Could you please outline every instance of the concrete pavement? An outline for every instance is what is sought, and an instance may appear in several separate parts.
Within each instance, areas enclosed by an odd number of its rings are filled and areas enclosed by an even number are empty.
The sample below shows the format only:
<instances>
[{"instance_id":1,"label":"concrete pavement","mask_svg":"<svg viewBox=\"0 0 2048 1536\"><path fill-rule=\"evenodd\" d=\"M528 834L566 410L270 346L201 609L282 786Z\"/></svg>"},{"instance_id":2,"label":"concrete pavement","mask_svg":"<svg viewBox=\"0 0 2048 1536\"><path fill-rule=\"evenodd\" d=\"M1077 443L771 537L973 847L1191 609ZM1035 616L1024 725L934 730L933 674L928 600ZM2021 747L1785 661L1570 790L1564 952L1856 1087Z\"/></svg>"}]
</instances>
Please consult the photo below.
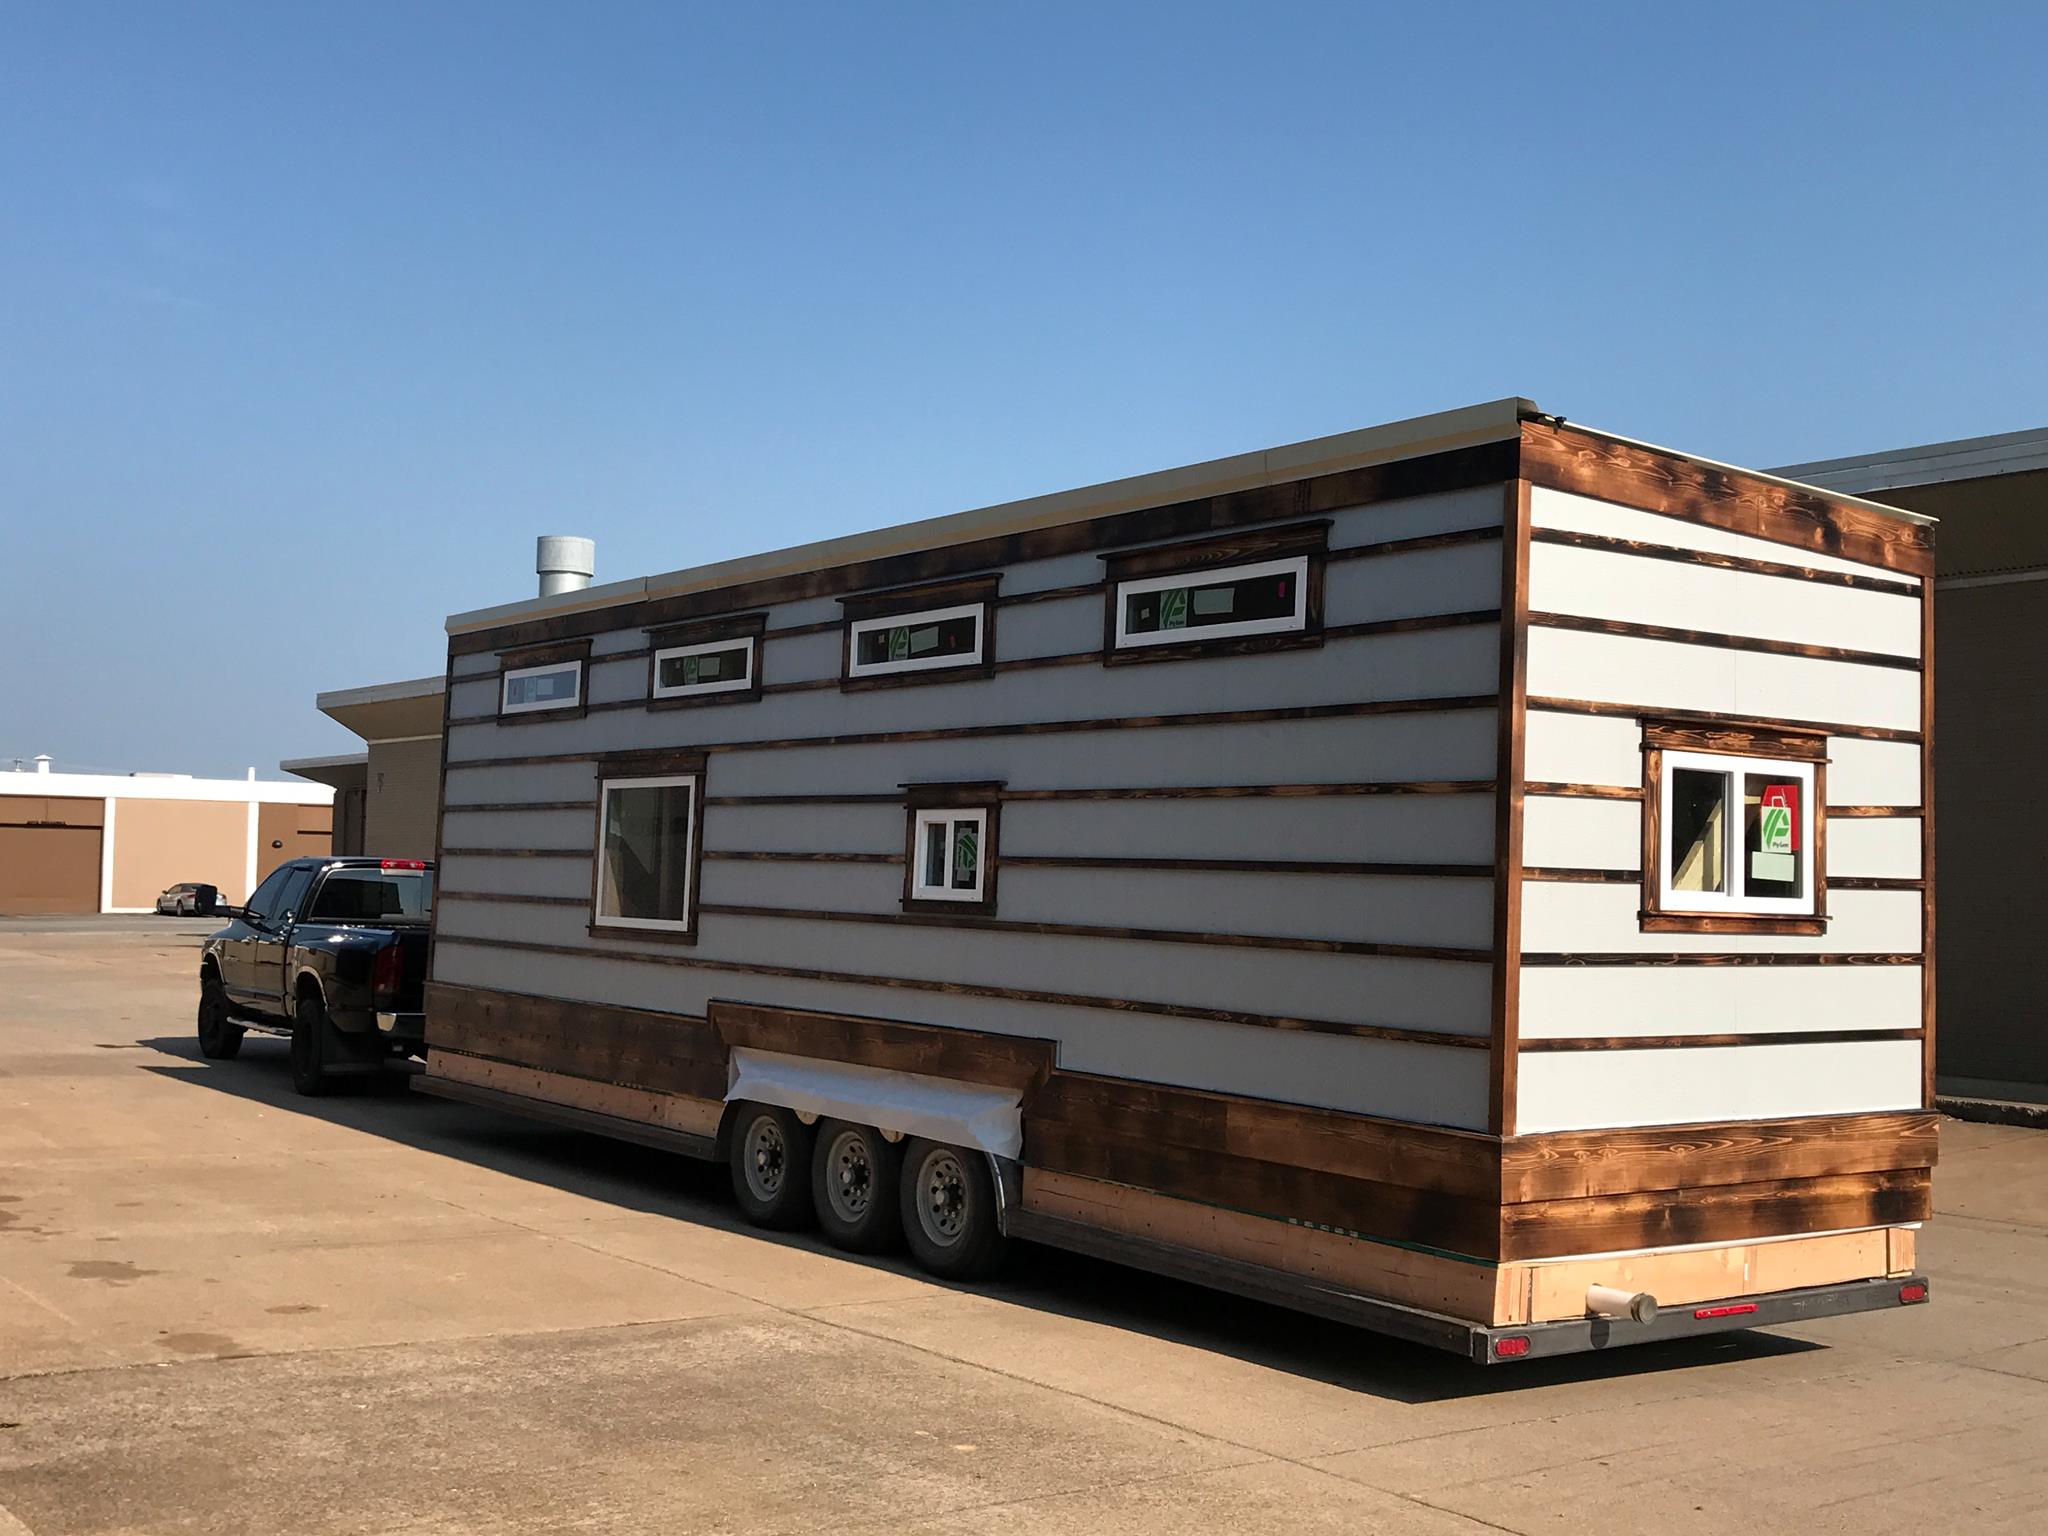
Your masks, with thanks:
<instances>
[{"instance_id":1,"label":"concrete pavement","mask_svg":"<svg viewBox=\"0 0 2048 1536\"><path fill-rule=\"evenodd\" d=\"M902 1263L851 1261L804 1237L767 1238L737 1221L718 1169L389 1089L311 1102L290 1095L281 1043L251 1037L239 1062L203 1063L189 1041L197 938L165 925L0 928L0 1536L159 1531L305 1533L1228 1530L1820 1532L2039 1531L2048 1527L2048 1135L1996 1126L1947 1124L1924 1260L1938 1287L1934 1306L1663 1348L1484 1371L1419 1349L1060 1254L1027 1251L1002 1282L972 1291L935 1284Z\"/></svg>"}]
</instances>

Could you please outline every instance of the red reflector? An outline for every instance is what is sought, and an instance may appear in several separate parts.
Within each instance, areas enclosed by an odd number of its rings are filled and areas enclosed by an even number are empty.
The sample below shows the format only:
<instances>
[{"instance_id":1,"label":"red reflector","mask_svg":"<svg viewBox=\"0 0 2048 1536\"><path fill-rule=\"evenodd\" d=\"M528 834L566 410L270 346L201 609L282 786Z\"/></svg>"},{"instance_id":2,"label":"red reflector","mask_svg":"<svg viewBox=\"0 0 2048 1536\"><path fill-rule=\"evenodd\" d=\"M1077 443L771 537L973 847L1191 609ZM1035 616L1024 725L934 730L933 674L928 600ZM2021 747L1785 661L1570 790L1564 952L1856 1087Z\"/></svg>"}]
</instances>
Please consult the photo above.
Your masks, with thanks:
<instances>
[{"instance_id":1,"label":"red reflector","mask_svg":"<svg viewBox=\"0 0 2048 1536\"><path fill-rule=\"evenodd\" d=\"M1755 1303L1743 1303L1708 1307L1696 1309L1694 1313L1695 1320L1702 1320L1754 1313L1758 1310Z\"/></svg>"},{"instance_id":2,"label":"red reflector","mask_svg":"<svg viewBox=\"0 0 2048 1536\"><path fill-rule=\"evenodd\" d=\"M386 859L380 861L380 868L388 870L424 870L426 866L424 861L416 860L404 860Z\"/></svg>"},{"instance_id":3,"label":"red reflector","mask_svg":"<svg viewBox=\"0 0 2048 1536\"><path fill-rule=\"evenodd\" d=\"M1898 1297L1900 1303L1905 1304L1924 1302L1927 1298L1927 1286L1923 1283L1914 1283L1901 1286Z\"/></svg>"},{"instance_id":4,"label":"red reflector","mask_svg":"<svg viewBox=\"0 0 2048 1536\"><path fill-rule=\"evenodd\" d=\"M1526 1356L1530 1342L1527 1337L1511 1336L1496 1339L1492 1347L1495 1358L1512 1358Z\"/></svg>"}]
</instances>

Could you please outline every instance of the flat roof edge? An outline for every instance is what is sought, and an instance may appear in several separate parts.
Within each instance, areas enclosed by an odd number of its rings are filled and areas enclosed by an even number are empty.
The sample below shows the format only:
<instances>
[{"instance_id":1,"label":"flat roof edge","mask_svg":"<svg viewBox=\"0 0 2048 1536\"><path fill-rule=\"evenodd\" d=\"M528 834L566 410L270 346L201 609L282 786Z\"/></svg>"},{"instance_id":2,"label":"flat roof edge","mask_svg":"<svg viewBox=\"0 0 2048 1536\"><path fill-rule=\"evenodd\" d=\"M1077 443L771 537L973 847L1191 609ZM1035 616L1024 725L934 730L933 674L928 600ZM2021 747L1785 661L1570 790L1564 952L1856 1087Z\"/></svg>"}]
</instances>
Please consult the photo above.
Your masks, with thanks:
<instances>
[{"instance_id":1,"label":"flat roof edge","mask_svg":"<svg viewBox=\"0 0 2048 1536\"><path fill-rule=\"evenodd\" d=\"M1101 517L1139 508L1510 438L1518 434L1522 418L1539 410L1526 397L1507 398L1308 440L852 534L702 566L458 613L446 620L447 633L456 634L520 621L622 605L653 597L682 594Z\"/></svg>"},{"instance_id":2,"label":"flat roof edge","mask_svg":"<svg viewBox=\"0 0 2048 1536\"><path fill-rule=\"evenodd\" d=\"M1895 448L1874 453L1826 459L1781 467L1773 473L1804 478L1824 487L1854 484L1866 492L1987 478L2048 468L2048 426L2006 433Z\"/></svg>"},{"instance_id":3,"label":"flat roof edge","mask_svg":"<svg viewBox=\"0 0 2048 1536\"><path fill-rule=\"evenodd\" d=\"M445 677L437 676L317 693L315 703L320 711L439 695L445 688Z\"/></svg>"}]
</instances>

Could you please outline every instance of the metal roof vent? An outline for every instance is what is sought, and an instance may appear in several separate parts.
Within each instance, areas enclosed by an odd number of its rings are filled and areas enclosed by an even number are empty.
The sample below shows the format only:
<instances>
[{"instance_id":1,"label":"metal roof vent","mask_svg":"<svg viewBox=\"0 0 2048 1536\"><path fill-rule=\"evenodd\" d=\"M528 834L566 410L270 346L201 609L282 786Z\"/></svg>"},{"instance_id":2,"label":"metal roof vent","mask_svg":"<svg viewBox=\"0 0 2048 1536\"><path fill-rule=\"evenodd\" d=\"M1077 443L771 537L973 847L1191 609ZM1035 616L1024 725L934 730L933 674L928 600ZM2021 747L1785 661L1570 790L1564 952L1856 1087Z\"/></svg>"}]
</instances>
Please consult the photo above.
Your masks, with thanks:
<instances>
[{"instance_id":1,"label":"metal roof vent","mask_svg":"<svg viewBox=\"0 0 2048 1536\"><path fill-rule=\"evenodd\" d=\"M545 597L580 590L589 586L594 574L594 542L587 538L572 536L541 536L537 539L536 570L539 577L539 595Z\"/></svg>"}]
</instances>

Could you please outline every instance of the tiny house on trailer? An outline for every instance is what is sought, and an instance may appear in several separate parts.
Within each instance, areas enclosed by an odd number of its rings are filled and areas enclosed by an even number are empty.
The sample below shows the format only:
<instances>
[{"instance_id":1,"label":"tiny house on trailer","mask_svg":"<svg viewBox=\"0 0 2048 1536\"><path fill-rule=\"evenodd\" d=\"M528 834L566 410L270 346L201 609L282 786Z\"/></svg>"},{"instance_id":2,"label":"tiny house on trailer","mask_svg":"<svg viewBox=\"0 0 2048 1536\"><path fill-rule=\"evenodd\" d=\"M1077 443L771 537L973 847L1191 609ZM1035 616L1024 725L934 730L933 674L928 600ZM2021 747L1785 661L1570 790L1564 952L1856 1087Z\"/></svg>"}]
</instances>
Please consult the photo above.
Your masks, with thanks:
<instances>
[{"instance_id":1,"label":"tiny house on trailer","mask_svg":"<svg viewBox=\"0 0 2048 1536\"><path fill-rule=\"evenodd\" d=\"M1923 1301L1913 1250L1932 1169L1929 520L1595 431L1512 400L692 570L559 594L452 618L426 1090L729 1161L741 1209L764 1225L815 1219L846 1248L906 1243L928 1269L961 1277L986 1269L1005 1234L1065 1246L1498 1361Z\"/></svg>"}]
</instances>

